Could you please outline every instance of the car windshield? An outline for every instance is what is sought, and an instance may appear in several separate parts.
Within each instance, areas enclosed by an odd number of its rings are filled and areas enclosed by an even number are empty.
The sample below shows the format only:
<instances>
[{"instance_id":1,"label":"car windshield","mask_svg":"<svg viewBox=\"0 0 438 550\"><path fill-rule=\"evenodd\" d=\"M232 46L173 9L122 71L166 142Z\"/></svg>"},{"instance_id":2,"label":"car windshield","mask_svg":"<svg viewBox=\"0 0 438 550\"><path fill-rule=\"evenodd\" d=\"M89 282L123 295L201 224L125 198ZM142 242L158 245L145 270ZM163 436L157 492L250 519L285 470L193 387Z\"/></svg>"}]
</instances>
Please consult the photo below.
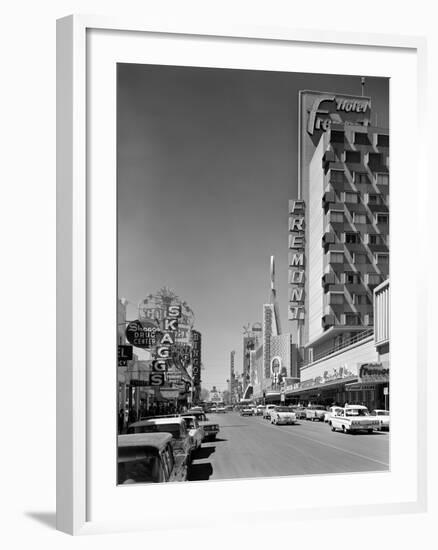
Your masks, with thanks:
<instances>
[{"instance_id":1,"label":"car windshield","mask_svg":"<svg viewBox=\"0 0 438 550\"><path fill-rule=\"evenodd\" d=\"M389 411L377 411L377 415L382 416L389 416Z\"/></svg>"},{"instance_id":2,"label":"car windshield","mask_svg":"<svg viewBox=\"0 0 438 550\"><path fill-rule=\"evenodd\" d=\"M149 424L151 425L138 426L130 429L130 433L163 433L161 432L170 433L177 440L180 436L180 424Z\"/></svg>"},{"instance_id":3,"label":"car windshield","mask_svg":"<svg viewBox=\"0 0 438 550\"><path fill-rule=\"evenodd\" d=\"M368 410L366 409L359 409L353 408L355 409L346 409L346 416L368 416L369 414Z\"/></svg>"},{"instance_id":4,"label":"car windshield","mask_svg":"<svg viewBox=\"0 0 438 550\"><path fill-rule=\"evenodd\" d=\"M155 483L160 482L160 467L159 458L156 456L150 456L142 459L125 462L120 462L118 465L118 484L141 483Z\"/></svg>"}]
</instances>

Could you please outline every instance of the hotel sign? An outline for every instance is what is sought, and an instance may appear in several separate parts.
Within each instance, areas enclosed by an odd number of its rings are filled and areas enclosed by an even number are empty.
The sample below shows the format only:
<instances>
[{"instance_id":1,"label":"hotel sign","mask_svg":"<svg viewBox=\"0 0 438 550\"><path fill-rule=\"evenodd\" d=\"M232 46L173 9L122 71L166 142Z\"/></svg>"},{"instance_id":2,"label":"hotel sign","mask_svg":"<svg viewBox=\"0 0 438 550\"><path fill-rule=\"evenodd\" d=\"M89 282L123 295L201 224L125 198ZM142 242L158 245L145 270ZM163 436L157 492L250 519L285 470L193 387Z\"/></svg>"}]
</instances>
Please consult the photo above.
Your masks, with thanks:
<instances>
[{"instance_id":1,"label":"hotel sign","mask_svg":"<svg viewBox=\"0 0 438 550\"><path fill-rule=\"evenodd\" d=\"M329 94L315 94L311 105L308 109L307 130L308 134L313 135L315 131L325 131L329 130L333 122L338 123L348 122L345 118L347 114L362 116L371 110L371 99L363 97L340 96Z\"/></svg>"},{"instance_id":2,"label":"hotel sign","mask_svg":"<svg viewBox=\"0 0 438 550\"><path fill-rule=\"evenodd\" d=\"M382 363L366 363L360 365L359 370L359 380L364 383L384 383L389 381L389 368L383 366Z\"/></svg>"},{"instance_id":3,"label":"hotel sign","mask_svg":"<svg viewBox=\"0 0 438 550\"><path fill-rule=\"evenodd\" d=\"M288 320L300 320L304 319L304 303L305 255L305 204L303 200L290 200L289 203L289 296L289 303Z\"/></svg>"}]
</instances>

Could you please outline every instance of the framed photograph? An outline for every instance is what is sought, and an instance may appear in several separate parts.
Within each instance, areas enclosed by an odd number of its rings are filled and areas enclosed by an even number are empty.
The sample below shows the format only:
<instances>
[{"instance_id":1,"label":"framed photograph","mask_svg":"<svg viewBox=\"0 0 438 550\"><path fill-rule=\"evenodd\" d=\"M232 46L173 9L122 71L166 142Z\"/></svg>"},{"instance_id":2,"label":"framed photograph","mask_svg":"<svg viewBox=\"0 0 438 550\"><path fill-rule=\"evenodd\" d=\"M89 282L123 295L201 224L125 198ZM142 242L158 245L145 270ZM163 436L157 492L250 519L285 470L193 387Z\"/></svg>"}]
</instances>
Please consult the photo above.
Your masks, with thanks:
<instances>
[{"instance_id":1,"label":"framed photograph","mask_svg":"<svg viewBox=\"0 0 438 550\"><path fill-rule=\"evenodd\" d=\"M72 534L123 530L213 526L217 521L262 520L268 516L295 519L420 511L426 509L425 352L426 326L419 312L426 302L426 287L416 267L426 260L424 247L417 244L422 231L421 207L426 195L424 134L424 42L419 38L308 32L280 29L151 28L144 24L75 15L57 21L58 180L57 405L57 528Z\"/></svg>"}]
</instances>

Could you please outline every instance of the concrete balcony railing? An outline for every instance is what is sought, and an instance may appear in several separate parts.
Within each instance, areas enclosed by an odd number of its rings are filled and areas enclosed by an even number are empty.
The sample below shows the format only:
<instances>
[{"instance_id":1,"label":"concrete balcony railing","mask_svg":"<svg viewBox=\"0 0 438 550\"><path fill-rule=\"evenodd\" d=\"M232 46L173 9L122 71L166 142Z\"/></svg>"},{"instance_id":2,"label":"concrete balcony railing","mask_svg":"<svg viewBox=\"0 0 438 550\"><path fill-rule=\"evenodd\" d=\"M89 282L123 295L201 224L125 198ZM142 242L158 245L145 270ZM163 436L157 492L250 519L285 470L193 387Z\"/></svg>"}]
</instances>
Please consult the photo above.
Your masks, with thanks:
<instances>
[{"instance_id":1,"label":"concrete balcony railing","mask_svg":"<svg viewBox=\"0 0 438 550\"><path fill-rule=\"evenodd\" d=\"M335 354L344 349L350 346L367 339L373 336L374 332L373 329L367 329L356 334L349 338L344 340L342 343L335 345L330 349L325 351L318 354L314 354L311 363L312 363ZM307 363L302 366L307 367L310 363Z\"/></svg>"}]
</instances>

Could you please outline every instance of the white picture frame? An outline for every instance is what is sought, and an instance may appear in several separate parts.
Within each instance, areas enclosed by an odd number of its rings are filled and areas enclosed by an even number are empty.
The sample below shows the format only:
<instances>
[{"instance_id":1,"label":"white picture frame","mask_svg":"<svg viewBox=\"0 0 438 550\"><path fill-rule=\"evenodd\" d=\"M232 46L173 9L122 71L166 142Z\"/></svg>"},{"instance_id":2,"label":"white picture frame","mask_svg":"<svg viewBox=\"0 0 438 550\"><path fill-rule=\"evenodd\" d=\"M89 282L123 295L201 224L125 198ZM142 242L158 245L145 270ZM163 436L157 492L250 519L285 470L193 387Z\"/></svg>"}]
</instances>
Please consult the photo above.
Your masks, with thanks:
<instances>
[{"instance_id":1,"label":"white picture frame","mask_svg":"<svg viewBox=\"0 0 438 550\"><path fill-rule=\"evenodd\" d=\"M425 40L416 37L328 32L313 32L279 28L197 28L157 27L135 21L88 16L69 16L58 21L57 32L57 363L57 529L72 534L80 534L120 530L164 528L172 516L174 527L185 525L191 520L173 506L168 508L165 523L152 513L135 516L129 513L120 514L115 507L90 514L95 507L94 500L111 500L93 484L93 430L89 424L94 414L96 355L94 343L97 338L93 317L96 307L91 305L96 276L90 267L98 269L90 256L96 249L96 239L103 239L94 222L99 205L99 191L88 184L95 177L94 166L99 164L90 134L90 81L103 82L104 76L92 73L97 66L92 56L104 48L97 38L102 36L106 47L111 43L117 52L117 40L129 34L131 40L154 39L163 44L164 64L183 64L186 55L189 63L194 39L211 42L231 55L255 56L256 48L263 48L257 62L266 69L270 67L272 53L290 47L301 47L312 55L313 47L342 49L344 55L365 50L372 56L394 55L394 67L388 67L388 72L400 70L408 73L417 107L407 118L420 143L425 143L424 127L425 113ZM411 459L406 458L406 466L412 483L406 482L406 499L383 494L381 500L357 499L348 505L312 506L310 502L292 503L279 499L275 502L267 501L251 512L258 522L268 512L274 511L279 519L292 516L297 519L313 517L424 511L426 507L426 428L421 419L426 417L426 325L417 312L426 304L426 289L422 273L418 273L412 297L415 335L409 345L409 356L416 362L414 393L415 413L409 424L416 436ZM237 483L253 498L260 489L281 492L288 480L280 479L208 483L208 491L214 493L219 505ZM416 159L409 161L408 171L417 179L417 188L422 190L412 219L417 231L426 231L420 215L421 201L426 200L425 147L418 147ZM187 485L172 488L152 487L153 499L160 499L164 489L167 499L177 491L188 495ZM101 442L109 440L116 427L116 416L109 418L99 437ZM218 514L224 513L219 507L209 517L201 515L196 519L200 526L207 527L218 521ZM107 47L106 70L112 71L119 54ZM142 62L140 53L127 42L120 58L131 50L134 62ZM292 480L297 489L315 481L306 477ZM114 214L115 196L110 193L105 206ZM115 152L114 141L102 147L102 155ZM203 483L194 485L190 493L201 495ZM396 419L392 437L400 437L401 428ZM115 262L114 249L110 250L103 262ZM110 310L115 308L114 287L108 299ZM391 118L391 126L395 136L400 121ZM426 258L424 245L415 249L419 257ZM219 58L211 57L211 66L224 66ZM395 276L391 283L396 294L401 288ZM114 108L114 95L111 95L104 108ZM370 485L372 475L360 478L363 485ZM395 392L403 386L395 373ZM408 239L406 246L415 248L415 240ZM399 312L395 303L391 314L396 317ZM107 168L111 172L115 161L112 157ZM401 68L403 54L410 61ZM363 72L359 63L354 69L355 74ZM111 391L112 379L102 388ZM109 288L104 283L100 300ZM396 477L397 467L387 475ZM394 224L403 224L396 214ZM110 330L108 337L110 342L115 340ZM397 172L397 157L392 163ZM240 52L243 44L248 52ZM397 408L397 393L393 404ZM401 196L400 208L405 205ZM181 49L184 40L187 47Z\"/></svg>"}]
</instances>

